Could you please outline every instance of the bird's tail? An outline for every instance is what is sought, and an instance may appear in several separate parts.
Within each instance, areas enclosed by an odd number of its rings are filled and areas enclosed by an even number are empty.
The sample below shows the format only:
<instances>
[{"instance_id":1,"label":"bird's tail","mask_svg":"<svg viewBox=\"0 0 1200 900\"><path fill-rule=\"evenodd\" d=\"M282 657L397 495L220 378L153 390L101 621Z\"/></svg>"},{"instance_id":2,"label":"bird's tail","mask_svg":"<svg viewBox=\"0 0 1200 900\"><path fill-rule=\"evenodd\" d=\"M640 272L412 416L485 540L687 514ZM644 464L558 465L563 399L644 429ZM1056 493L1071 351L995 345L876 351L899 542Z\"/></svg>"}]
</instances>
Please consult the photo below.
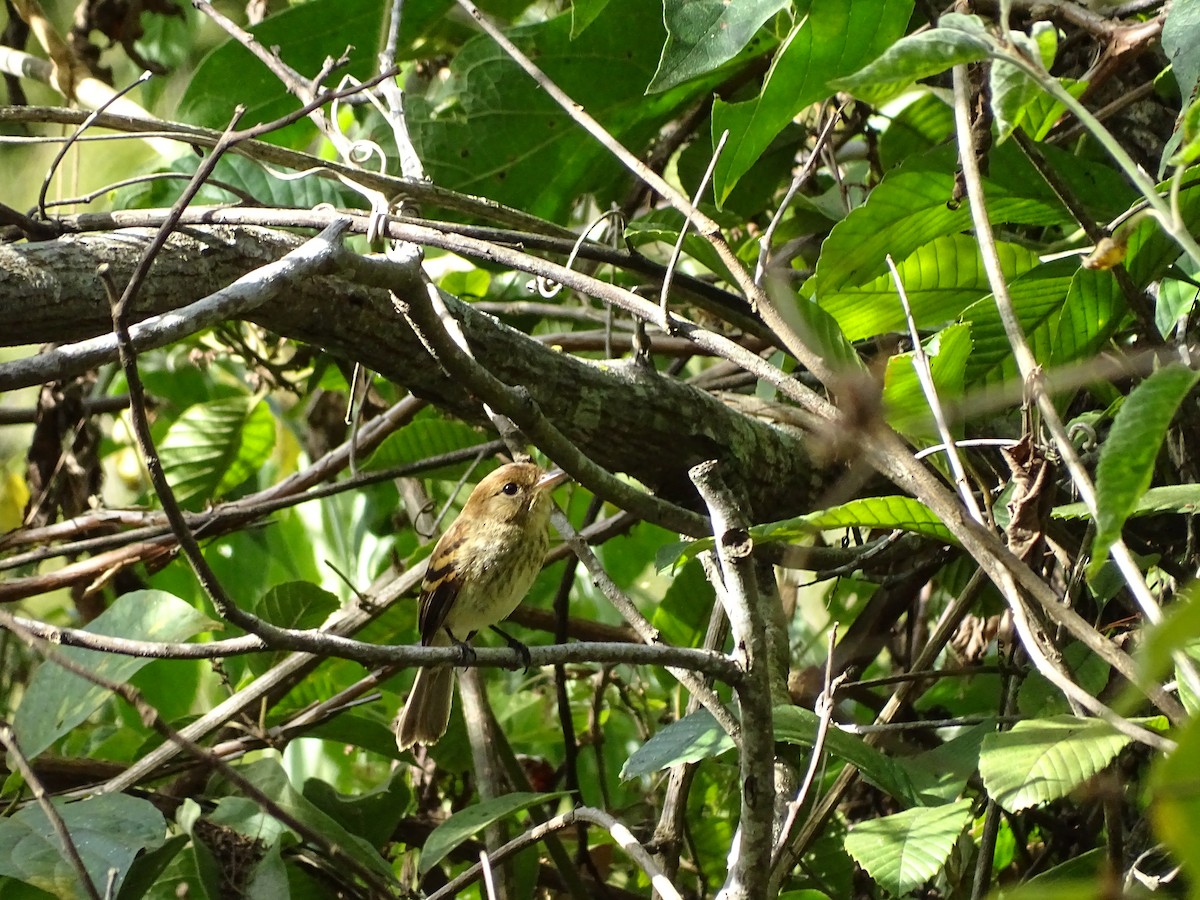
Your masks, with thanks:
<instances>
[{"instance_id":1,"label":"bird's tail","mask_svg":"<svg viewBox=\"0 0 1200 900\"><path fill-rule=\"evenodd\" d=\"M419 669L408 698L395 723L397 745L402 752L415 744L430 745L439 740L446 731L452 704L454 671L452 665Z\"/></svg>"}]
</instances>

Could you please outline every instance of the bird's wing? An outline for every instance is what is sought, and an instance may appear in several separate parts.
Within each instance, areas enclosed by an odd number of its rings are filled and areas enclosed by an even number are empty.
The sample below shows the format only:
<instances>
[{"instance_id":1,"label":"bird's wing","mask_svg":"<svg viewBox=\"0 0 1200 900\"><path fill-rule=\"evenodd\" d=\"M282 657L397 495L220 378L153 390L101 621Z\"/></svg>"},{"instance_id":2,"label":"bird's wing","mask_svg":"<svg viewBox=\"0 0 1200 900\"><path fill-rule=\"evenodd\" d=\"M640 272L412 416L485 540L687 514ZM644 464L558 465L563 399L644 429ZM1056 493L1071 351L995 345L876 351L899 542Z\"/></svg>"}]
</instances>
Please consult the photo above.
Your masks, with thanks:
<instances>
[{"instance_id":1,"label":"bird's wing","mask_svg":"<svg viewBox=\"0 0 1200 900\"><path fill-rule=\"evenodd\" d=\"M462 542L457 540L439 541L427 568L419 600L419 628L422 644L429 645L435 642L462 587L462 573L454 566L454 553ZM460 639L466 637L455 635Z\"/></svg>"}]
</instances>

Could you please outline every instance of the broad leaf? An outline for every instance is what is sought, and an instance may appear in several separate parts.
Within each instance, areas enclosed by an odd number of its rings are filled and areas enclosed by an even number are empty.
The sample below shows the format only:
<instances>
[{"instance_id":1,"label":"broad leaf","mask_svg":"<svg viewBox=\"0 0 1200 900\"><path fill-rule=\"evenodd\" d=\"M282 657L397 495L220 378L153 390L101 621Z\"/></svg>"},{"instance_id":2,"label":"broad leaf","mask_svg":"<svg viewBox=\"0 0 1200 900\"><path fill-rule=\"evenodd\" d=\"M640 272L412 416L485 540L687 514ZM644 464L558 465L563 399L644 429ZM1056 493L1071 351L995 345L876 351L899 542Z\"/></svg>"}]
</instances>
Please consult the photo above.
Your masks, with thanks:
<instances>
[{"instance_id":1,"label":"broad leaf","mask_svg":"<svg viewBox=\"0 0 1200 900\"><path fill-rule=\"evenodd\" d=\"M419 869L421 873L427 872L465 841L488 826L519 811L566 796L566 792L547 793L516 792L482 802L454 814L431 832L422 850Z\"/></svg>"},{"instance_id":2,"label":"broad leaf","mask_svg":"<svg viewBox=\"0 0 1200 900\"><path fill-rule=\"evenodd\" d=\"M193 405L184 411L170 427L158 448L163 468L180 504L186 507L196 508L235 488L255 473L269 458L275 442L275 419L266 401L247 396L238 396Z\"/></svg>"},{"instance_id":3,"label":"broad leaf","mask_svg":"<svg viewBox=\"0 0 1200 900\"><path fill-rule=\"evenodd\" d=\"M1102 446L1096 474L1097 528L1093 544L1090 571L1094 573L1104 561L1109 547L1119 536L1124 523L1150 484L1156 459L1167 429L1180 404L1195 384L1200 374L1180 365L1172 365L1153 373L1132 391L1118 411L1107 439Z\"/></svg>"},{"instance_id":4,"label":"broad leaf","mask_svg":"<svg viewBox=\"0 0 1200 900\"><path fill-rule=\"evenodd\" d=\"M897 262L896 266L918 328L925 329L940 327L960 315L967 306L990 293L990 286L976 239L956 233L937 236ZM869 281L848 285L837 291L821 291L821 307L834 316L850 341L857 341L891 331L907 332L907 324L891 272L886 271ZM997 242L997 250L1006 279L1017 278L1037 266L1039 261L1036 253L1011 243Z\"/></svg>"},{"instance_id":5,"label":"broad leaf","mask_svg":"<svg viewBox=\"0 0 1200 900\"><path fill-rule=\"evenodd\" d=\"M898 432L914 442L941 443L930 403L916 370L917 361L913 351L889 357L885 372L883 398L886 421ZM962 396L965 370L972 348L970 325L960 324L945 328L926 343L925 349L935 390L944 410L954 400Z\"/></svg>"},{"instance_id":6,"label":"broad leaf","mask_svg":"<svg viewBox=\"0 0 1200 900\"><path fill-rule=\"evenodd\" d=\"M742 51L766 20L789 4L786 0L746 0L732 4L724 0L664 0L664 19L667 31L667 37L657 71L646 92L661 91L718 68Z\"/></svg>"},{"instance_id":7,"label":"broad leaf","mask_svg":"<svg viewBox=\"0 0 1200 900\"><path fill-rule=\"evenodd\" d=\"M899 896L914 890L936 875L945 864L964 829L971 820L972 800L964 799L941 807L915 809L858 823L852 827L846 839L846 849L873 879L892 894Z\"/></svg>"},{"instance_id":8,"label":"broad leaf","mask_svg":"<svg viewBox=\"0 0 1200 900\"><path fill-rule=\"evenodd\" d=\"M146 800L121 794L108 794L71 803L53 802L68 831L94 886L103 895L111 873L116 873L112 883L118 890L137 853L158 847L165 840L166 824L161 813ZM62 900L88 897L64 851L61 841L41 807L31 803L8 817L0 819L0 874L35 886Z\"/></svg>"},{"instance_id":9,"label":"broad leaf","mask_svg":"<svg viewBox=\"0 0 1200 900\"><path fill-rule=\"evenodd\" d=\"M941 17L937 27L897 40L880 57L864 68L832 82L838 89L845 90L866 101L877 105L900 94L917 80L946 71L958 64L981 61L989 57L991 43L983 23L978 17L951 13Z\"/></svg>"},{"instance_id":10,"label":"broad leaf","mask_svg":"<svg viewBox=\"0 0 1200 900\"><path fill-rule=\"evenodd\" d=\"M38 667L25 692L13 720L20 747L27 757L34 757L84 721L111 696L110 692L48 661ZM157 589L126 593L88 625L87 630L95 634L132 640L178 642L218 625L175 596ZM124 683L154 659L61 646L57 652L66 659L108 681ZM168 666L172 664L159 661L157 665Z\"/></svg>"},{"instance_id":11,"label":"broad leaf","mask_svg":"<svg viewBox=\"0 0 1200 900\"><path fill-rule=\"evenodd\" d=\"M752 537L761 541L788 541L807 536L817 531L850 527L874 529L896 529L913 532L943 542L952 543L953 539L944 525L926 506L916 499L904 496L885 496L864 498L824 510L787 520L751 528Z\"/></svg>"},{"instance_id":12,"label":"broad leaf","mask_svg":"<svg viewBox=\"0 0 1200 900\"><path fill-rule=\"evenodd\" d=\"M779 133L803 108L833 93L832 80L851 73L880 54L901 35L912 13L912 0L813 0L778 50L758 99L730 104L719 99L714 103L712 135L718 136L728 129L730 138L714 172L714 193L722 202Z\"/></svg>"},{"instance_id":13,"label":"broad leaf","mask_svg":"<svg viewBox=\"0 0 1200 900\"><path fill-rule=\"evenodd\" d=\"M1067 715L1019 722L1009 731L990 735L985 738L980 758L980 774L990 796L1011 813L1042 805L1065 796L1108 765L1131 740L1106 722L1094 719L1082 719ZM1150 727L1161 727L1162 719L1142 723Z\"/></svg>"},{"instance_id":14,"label":"broad leaf","mask_svg":"<svg viewBox=\"0 0 1200 900\"><path fill-rule=\"evenodd\" d=\"M701 709L660 729L628 758L620 773L622 779L631 779L677 765L693 762L719 755L734 747L733 742L708 710Z\"/></svg>"}]
</instances>

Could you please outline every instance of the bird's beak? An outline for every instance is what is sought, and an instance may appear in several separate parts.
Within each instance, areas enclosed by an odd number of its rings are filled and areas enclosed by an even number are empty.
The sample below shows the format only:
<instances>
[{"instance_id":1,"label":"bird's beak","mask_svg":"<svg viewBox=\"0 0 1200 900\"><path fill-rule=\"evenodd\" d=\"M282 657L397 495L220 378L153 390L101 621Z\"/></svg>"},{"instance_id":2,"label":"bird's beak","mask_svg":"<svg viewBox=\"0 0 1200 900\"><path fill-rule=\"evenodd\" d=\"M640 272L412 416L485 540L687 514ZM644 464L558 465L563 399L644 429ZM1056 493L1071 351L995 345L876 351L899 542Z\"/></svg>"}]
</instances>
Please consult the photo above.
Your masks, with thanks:
<instances>
[{"instance_id":1,"label":"bird's beak","mask_svg":"<svg viewBox=\"0 0 1200 900\"><path fill-rule=\"evenodd\" d=\"M542 474L535 486L538 491L549 490L569 480L570 476L561 469L556 468Z\"/></svg>"}]
</instances>

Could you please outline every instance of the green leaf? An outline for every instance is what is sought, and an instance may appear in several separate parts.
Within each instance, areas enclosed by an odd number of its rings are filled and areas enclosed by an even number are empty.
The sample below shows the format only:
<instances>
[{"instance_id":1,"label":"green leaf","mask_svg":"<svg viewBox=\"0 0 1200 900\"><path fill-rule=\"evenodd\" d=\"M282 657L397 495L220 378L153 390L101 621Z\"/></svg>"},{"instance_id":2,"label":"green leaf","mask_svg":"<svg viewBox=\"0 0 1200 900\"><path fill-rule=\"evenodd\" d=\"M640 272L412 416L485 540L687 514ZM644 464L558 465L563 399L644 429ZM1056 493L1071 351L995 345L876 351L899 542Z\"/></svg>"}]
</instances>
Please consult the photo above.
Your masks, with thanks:
<instances>
[{"instance_id":1,"label":"green leaf","mask_svg":"<svg viewBox=\"0 0 1200 900\"><path fill-rule=\"evenodd\" d=\"M312 803L293 787L278 758L266 757L239 768L239 772L257 788L276 802L281 809L326 838L365 867L385 876L391 876L390 867L369 842L345 829L339 822ZM247 806L228 805L224 823L237 828L249 836L256 837L263 828L276 827L268 822L267 814L261 811L258 805L246 800ZM224 800L244 801L238 797L228 797Z\"/></svg>"},{"instance_id":2,"label":"green leaf","mask_svg":"<svg viewBox=\"0 0 1200 900\"><path fill-rule=\"evenodd\" d=\"M1129 518L1141 516L1169 513L1188 515L1200 514L1200 484L1179 484L1153 487L1140 496L1128 514ZM1050 514L1054 518L1068 520L1089 519L1090 514L1085 504L1080 502L1056 506Z\"/></svg>"},{"instance_id":3,"label":"green leaf","mask_svg":"<svg viewBox=\"0 0 1200 900\"><path fill-rule=\"evenodd\" d=\"M50 662L44 662L34 673L13 719L13 726L23 753L32 758L84 721L111 696L110 692ZM86 630L95 634L132 640L178 642L218 625L177 597L157 589L126 593L90 623ZM162 661L71 647L60 647L57 653L108 681L123 683L148 664L171 665Z\"/></svg>"},{"instance_id":4,"label":"green leaf","mask_svg":"<svg viewBox=\"0 0 1200 900\"><path fill-rule=\"evenodd\" d=\"M902 35L914 8L911 0L810 0L807 14L797 22L777 52L758 99L731 104L716 99L712 115L714 141L727 129L731 136L713 174L714 194L721 203L779 133L802 109L832 93L832 79L851 73L880 54Z\"/></svg>"},{"instance_id":5,"label":"green leaf","mask_svg":"<svg viewBox=\"0 0 1200 900\"><path fill-rule=\"evenodd\" d=\"M388 436L365 463L364 470L373 471L405 465L484 443L486 439L482 432L460 421L440 418L419 418L399 431ZM465 464L459 464L457 468L465 468Z\"/></svg>"},{"instance_id":6,"label":"green leaf","mask_svg":"<svg viewBox=\"0 0 1200 900\"><path fill-rule=\"evenodd\" d=\"M949 530L926 506L916 499L904 496L894 495L859 499L834 507L779 522L752 527L751 533L756 541L789 541L809 536L814 532L849 527L877 529L897 529L920 534L945 543L954 543Z\"/></svg>"},{"instance_id":7,"label":"green leaf","mask_svg":"<svg viewBox=\"0 0 1200 900\"><path fill-rule=\"evenodd\" d=\"M695 77L716 69L737 55L751 40L760 27L774 14L788 5L788 0L745 0L732 4L725 0L663 0L664 18L668 36L655 74L646 93L662 91Z\"/></svg>"},{"instance_id":8,"label":"green leaf","mask_svg":"<svg viewBox=\"0 0 1200 900\"><path fill-rule=\"evenodd\" d=\"M993 62L989 78L994 113L1000 141L1005 140L1024 120L1028 112L1044 94L1042 87L1020 67L1003 57L998 57ZM1044 71L1053 61L1053 50L1047 62L1041 44L1031 36L1018 31L1011 31L1008 37L1017 49L1013 53L1019 52L1027 58L1042 61ZM1042 29L1041 33L1050 35L1054 39L1054 29ZM1050 77L1047 72L1042 71L1046 78Z\"/></svg>"},{"instance_id":9,"label":"green leaf","mask_svg":"<svg viewBox=\"0 0 1200 900\"><path fill-rule=\"evenodd\" d=\"M953 173L940 168L930 168L940 157L936 153L886 175L862 206L856 208L832 229L822 246L816 269L816 296L823 305L826 296L887 274L886 256L890 253L894 259L906 259L924 245L944 236L963 232L971 228L970 210L965 203L954 209L948 206L953 190ZM985 182L990 220L997 223L1014 222L1035 225L1048 225L1066 221L1065 210L1035 184L1015 182L1011 184Z\"/></svg>"},{"instance_id":10,"label":"green leaf","mask_svg":"<svg viewBox=\"0 0 1200 900\"><path fill-rule=\"evenodd\" d=\"M1194 386L1200 374L1180 365L1171 365L1153 373L1132 391L1116 414L1109 436L1102 446L1096 474L1097 529L1093 545L1090 571L1095 573L1104 562L1109 546L1117 539L1128 516L1150 485L1155 461L1168 427L1180 404Z\"/></svg>"},{"instance_id":11,"label":"green leaf","mask_svg":"<svg viewBox=\"0 0 1200 900\"><path fill-rule=\"evenodd\" d=\"M546 803L567 795L567 792L547 793L515 792L474 805L454 814L430 833L421 854L419 870L424 875L457 847L472 836L495 822L536 805Z\"/></svg>"},{"instance_id":12,"label":"green leaf","mask_svg":"<svg viewBox=\"0 0 1200 900\"><path fill-rule=\"evenodd\" d=\"M736 746L707 709L701 709L660 729L628 758L621 770L620 777L626 780L649 774L663 769L720 755Z\"/></svg>"},{"instance_id":13,"label":"green leaf","mask_svg":"<svg viewBox=\"0 0 1200 900\"><path fill-rule=\"evenodd\" d=\"M165 837L166 824L161 813L148 801L122 794L108 794L70 803L52 801L69 832L93 884L103 895L111 872L115 873L113 885L118 889L136 855L143 850L151 850L161 845ZM62 900L87 897L73 867L67 859L61 842L39 804L30 804L9 817L0 819L0 874L35 886Z\"/></svg>"},{"instance_id":14,"label":"green leaf","mask_svg":"<svg viewBox=\"0 0 1200 900\"><path fill-rule=\"evenodd\" d=\"M989 795L1008 811L1013 812L1045 804L1065 796L1108 765L1131 739L1117 731L1108 722L1065 715L1019 722L1009 731L989 735L984 739L980 760L980 774ZM1155 728L1161 720L1141 722Z\"/></svg>"},{"instance_id":15,"label":"green leaf","mask_svg":"<svg viewBox=\"0 0 1200 900\"><path fill-rule=\"evenodd\" d=\"M933 92L922 94L892 116L887 127L879 136L879 156L884 171L890 170L912 158L927 152L950 137L955 129L953 110L944 97Z\"/></svg>"},{"instance_id":16,"label":"green leaf","mask_svg":"<svg viewBox=\"0 0 1200 900\"><path fill-rule=\"evenodd\" d=\"M886 755L867 744L861 737L847 733L834 725L826 732L824 749L834 758L854 765L867 780L885 792L907 804L920 804L921 798L907 771ZM812 711L798 706L780 705L773 709L775 740L810 748L814 746L820 727L820 718Z\"/></svg>"},{"instance_id":17,"label":"green leaf","mask_svg":"<svg viewBox=\"0 0 1200 900\"><path fill-rule=\"evenodd\" d=\"M1168 8L1161 34L1162 47L1171 62L1172 70L1185 103L1196 95L1197 83L1200 78L1200 4L1194 2L1176 2Z\"/></svg>"},{"instance_id":18,"label":"green leaf","mask_svg":"<svg viewBox=\"0 0 1200 900\"><path fill-rule=\"evenodd\" d=\"M900 813L857 823L851 829L845 841L846 849L874 881L894 895L900 896L915 890L938 873L945 864L964 829L971 820L972 801L965 799L944 806L908 810Z\"/></svg>"},{"instance_id":19,"label":"green leaf","mask_svg":"<svg viewBox=\"0 0 1200 900\"><path fill-rule=\"evenodd\" d=\"M991 293L976 239L956 233L937 236L897 262L897 268L918 328L926 329L939 327L959 316L968 305ZM848 285L838 291L821 291L820 306L835 318L851 342L893 331L907 332L907 324L892 275L886 271L875 278L860 284ZM997 242L996 247L1005 277L1011 281L1039 265L1038 253L1010 243Z\"/></svg>"},{"instance_id":20,"label":"green leaf","mask_svg":"<svg viewBox=\"0 0 1200 900\"><path fill-rule=\"evenodd\" d=\"M236 487L258 471L269 458L275 442L275 420L267 402L247 396L237 396L193 405L187 408L169 428L158 449L163 468L180 504L185 507L196 508Z\"/></svg>"},{"instance_id":21,"label":"green leaf","mask_svg":"<svg viewBox=\"0 0 1200 900\"><path fill-rule=\"evenodd\" d=\"M773 278L767 285L769 295L777 310L806 347L822 359L835 373L846 374L866 372L866 368L837 321L820 305L795 293L784 282Z\"/></svg>"},{"instance_id":22,"label":"green leaf","mask_svg":"<svg viewBox=\"0 0 1200 900\"><path fill-rule=\"evenodd\" d=\"M942 15L937 27L896 41L877 59L862 69L832 82L834 86L876 106L900 94L917 80L947 71L955 65L986 60L990 53L991 43L983 22L976 17L959 14Z\"/></svg>"},{"instance_id":23,"label":"green leaf","mask_svg":"<svg viewBox=\"0 0 1200 900\"><path fill-rule=\"evenodd\" d=\"M1182 864L1189 880L1194 884L1200 879L1200 829L1196 826L1200 818L1200 780L1197 773L1197 761L1200 757L1200 718L1193 717L1177 737L1177 748L1168 755L1156 761L1151 776L1151 796L1148 805L1155 832L1175 854L1175 858Z\"/></svg>"},{"instance_id":24,"label":"green leaf","mask_svg":"<svg viewBox=\"0 0 1200 900\"><path fill-rule=\"evenodd\" d=\"M430 178L441 187L481 195L553 221L566 221L580 194L596 192L601 207L627 190L626 172L610 153L588 135L488 36L482 34L466 42L450 62L448 79L436 78L425 96L414 92L406 95L406 113L412 140ZM572 15L570 10L544 21L509 29L506 35L558 85L632 152L639 152L683 103L708 91L721 76L718 72L671 90L647 96L644 91L651 78L665 38L660 5L641 0L612 0L576 39L571 39Z\"/></svg>"},{"instance_id":25,"label":"green leaf","mask_svg":"<svg viewBox=\"0 0 1200 900\"><path fill-rule=\"evenodd\" d=\"M265 594L256 608L256 612L272 624L285 628L307 629L319 627L340 605L336 596L308 582L297 581L276 585Z\"/></svg>"},{"instance_id":26,"label":"green leaf","mask_svg":"<svg viewBox=\"0 0 1200 900\"><path fill-rule=\"evenodd\" d=\"M364 80L375 73L383 19L378 0L310 0L306 3L293 5L249 29L264 47L280 47L282 60L306 78L314 77L329 54L337 56L349 47L349 64L338 72ZM223 128L228 124L233 104L240 103L248 109L239 127L272 120L297 109L300 104L273 73L238 41L230 38L210 53L196 69L181 100L179 116L185 121L214 128ZM433 24L439 24L453 0L423 0L405 5L399 40L401 60ZM316 129L305 121L302 131L308 135Z\"/></svg>"},{"instance_id":27,"label":"green leaf","mask_svg":"<svg viewBox=\"0 0 1200 900\"><path fill-rule=\"evenodd\" d=\"M924 443L942 443L935 420L915 367L917 363L913 351L889 357L885 371L883 397L885 420L898 432L911 440ZM965 369L972 350L971 327L966 324L948 326L924 344L935 389L944 408L951 400L962 397Z\"/></svg>"}]
</instances>

